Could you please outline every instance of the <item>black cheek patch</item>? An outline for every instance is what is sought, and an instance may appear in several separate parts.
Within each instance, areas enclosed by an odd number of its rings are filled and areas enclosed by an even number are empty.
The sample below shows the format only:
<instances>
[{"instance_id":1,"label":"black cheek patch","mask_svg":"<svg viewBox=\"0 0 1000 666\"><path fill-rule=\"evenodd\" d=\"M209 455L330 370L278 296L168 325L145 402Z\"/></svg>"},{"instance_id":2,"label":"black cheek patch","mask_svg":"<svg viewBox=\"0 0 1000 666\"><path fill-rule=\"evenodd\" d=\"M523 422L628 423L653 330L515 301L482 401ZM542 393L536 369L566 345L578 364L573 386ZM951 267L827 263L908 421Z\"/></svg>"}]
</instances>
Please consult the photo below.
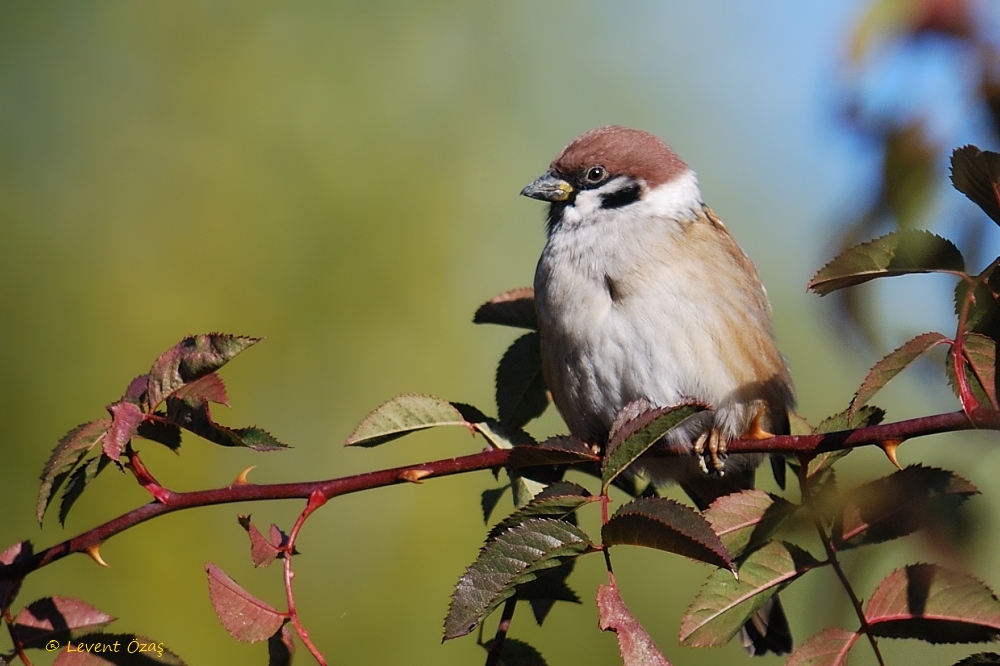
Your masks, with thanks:
<instances>
[{"instance_id":1,"label":"black cheek patch","mask_svg":"<svg viewBox=\"0 0 1000 666\"><path fill-rule=\"evenodd\" d=\"M607 209L613 209L622 207L633 203L639 200L641 193L641 188L639 184L632 184L614 192L602 195L602 208Z\"/></svg>"}]
</instances>

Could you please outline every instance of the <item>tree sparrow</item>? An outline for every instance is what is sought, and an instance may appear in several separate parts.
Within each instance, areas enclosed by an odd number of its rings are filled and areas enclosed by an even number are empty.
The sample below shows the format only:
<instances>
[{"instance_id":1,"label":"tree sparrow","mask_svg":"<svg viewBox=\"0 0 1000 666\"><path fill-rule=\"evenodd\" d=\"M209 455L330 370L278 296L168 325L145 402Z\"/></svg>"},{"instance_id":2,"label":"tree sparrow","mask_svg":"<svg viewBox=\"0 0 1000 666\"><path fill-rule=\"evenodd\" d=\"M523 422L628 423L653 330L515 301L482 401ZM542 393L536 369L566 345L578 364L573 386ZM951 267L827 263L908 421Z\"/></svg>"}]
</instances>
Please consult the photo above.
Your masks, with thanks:
<instances>
[{"instance_id":1,"label":"tree sparrow","mask_svg":"<svg viewBox=\"0 0 1000 666\"><path fill-rule=\"evenodd\" d=\"M691 418L667 435L662 446L697 455L655 457L642 463L654 480L678 482L701 510L722 495L753 487L756 468L764 456L756 454L725 455L726 444L758 426L776 434L788 433L788 411L794 406L794 391L786 363L776 347L768 298L754 265L713 212L703 202L695 174L665 143L651 133L615 126L594 129L573 140L553 161L548 171L521 191L526 196L549 202L546 244L535 272L534 291L545 382L572 435L603 447L618 413L635 400L668 407L692 399L714 408ZM791 651L789 625L775 596L741 629L741 642L751 655Z\"/></svg>"}]
</instances>

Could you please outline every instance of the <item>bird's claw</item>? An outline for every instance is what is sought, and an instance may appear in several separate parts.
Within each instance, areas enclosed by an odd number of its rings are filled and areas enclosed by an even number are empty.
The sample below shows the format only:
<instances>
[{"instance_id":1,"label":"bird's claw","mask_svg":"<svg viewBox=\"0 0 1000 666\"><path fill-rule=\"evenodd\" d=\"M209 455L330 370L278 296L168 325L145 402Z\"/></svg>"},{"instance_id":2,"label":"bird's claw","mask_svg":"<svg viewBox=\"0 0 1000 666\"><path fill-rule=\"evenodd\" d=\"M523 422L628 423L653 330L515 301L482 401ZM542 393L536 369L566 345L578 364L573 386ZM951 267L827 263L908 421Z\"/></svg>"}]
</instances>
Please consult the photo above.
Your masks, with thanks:
<instances>
[{"instance_id":1,"label":"bird's claw","mask_svg":"<svg viewBox=\"0 0 1000 666\"><path fill-rule=\"evenodd\" d=\"M693 451L697 458L701 469L706 475L715 472L721 477L724 473L727 443L721 432L715 429L710 430L698 436L694 443Z\"/></svg>"}]
</instances>

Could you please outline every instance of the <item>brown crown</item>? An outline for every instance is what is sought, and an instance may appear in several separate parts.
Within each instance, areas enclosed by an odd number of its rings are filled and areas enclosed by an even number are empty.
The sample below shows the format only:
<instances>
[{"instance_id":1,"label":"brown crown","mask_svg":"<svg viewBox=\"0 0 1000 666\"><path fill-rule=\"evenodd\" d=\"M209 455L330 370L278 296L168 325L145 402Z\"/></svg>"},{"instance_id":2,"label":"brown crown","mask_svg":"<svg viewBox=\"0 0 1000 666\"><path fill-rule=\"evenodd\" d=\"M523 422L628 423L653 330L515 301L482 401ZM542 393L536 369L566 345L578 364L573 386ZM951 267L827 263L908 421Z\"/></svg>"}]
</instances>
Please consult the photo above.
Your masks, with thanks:
<instances>
[{"instance_id":1,"label":"brown crown","mask_svg":"<svg viewBox=\"0 0 1000 666\"><path fill-rule=\"evenodd\" d=\"M579 173L592 166L603 166L611 176L628 175L645 181L652 188L669 181L688 170L687 165L660 139L651 133L619 126L607 126L591 130L574 139L557 157L552 163L551 168L562 176Z\"/></svg>"}]
</instances>

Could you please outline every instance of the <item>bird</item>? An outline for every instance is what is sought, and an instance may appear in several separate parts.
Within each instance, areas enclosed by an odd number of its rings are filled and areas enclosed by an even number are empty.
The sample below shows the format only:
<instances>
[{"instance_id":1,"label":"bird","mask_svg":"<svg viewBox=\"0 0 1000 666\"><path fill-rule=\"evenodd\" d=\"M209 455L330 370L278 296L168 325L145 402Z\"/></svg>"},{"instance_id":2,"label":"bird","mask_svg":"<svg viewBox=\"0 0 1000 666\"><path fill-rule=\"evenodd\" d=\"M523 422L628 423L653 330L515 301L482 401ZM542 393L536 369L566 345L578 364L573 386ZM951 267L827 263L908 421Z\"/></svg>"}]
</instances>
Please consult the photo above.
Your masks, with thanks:
<instances>
[{"instance_id":1,"label":"bird","mask_svg":"<svg viewBox=\"0 0 1000 666\"><path fill-rule=\"evenodd\" d=\"M576 137L521 194L548 203L545 245L534 276L534 298L544 379L553 401L573 436L591 445L605 446L618 416L636 405L666 407L693 401L711 406L667 433L659 446L685 455L657 456L639 460L646 473L657 482L677 482L701 511L721 496L753 487L762 454L726 454L727 443L752 431L786 435L796 396L787 362L777 348L769 299L754 264L713 211L703 201L696 174L656 134L615 125L596 128ZM741 628L740 640L749 655L790 653L792 640L785 615L775 595Z\"/></svg>"}]
</instances>

